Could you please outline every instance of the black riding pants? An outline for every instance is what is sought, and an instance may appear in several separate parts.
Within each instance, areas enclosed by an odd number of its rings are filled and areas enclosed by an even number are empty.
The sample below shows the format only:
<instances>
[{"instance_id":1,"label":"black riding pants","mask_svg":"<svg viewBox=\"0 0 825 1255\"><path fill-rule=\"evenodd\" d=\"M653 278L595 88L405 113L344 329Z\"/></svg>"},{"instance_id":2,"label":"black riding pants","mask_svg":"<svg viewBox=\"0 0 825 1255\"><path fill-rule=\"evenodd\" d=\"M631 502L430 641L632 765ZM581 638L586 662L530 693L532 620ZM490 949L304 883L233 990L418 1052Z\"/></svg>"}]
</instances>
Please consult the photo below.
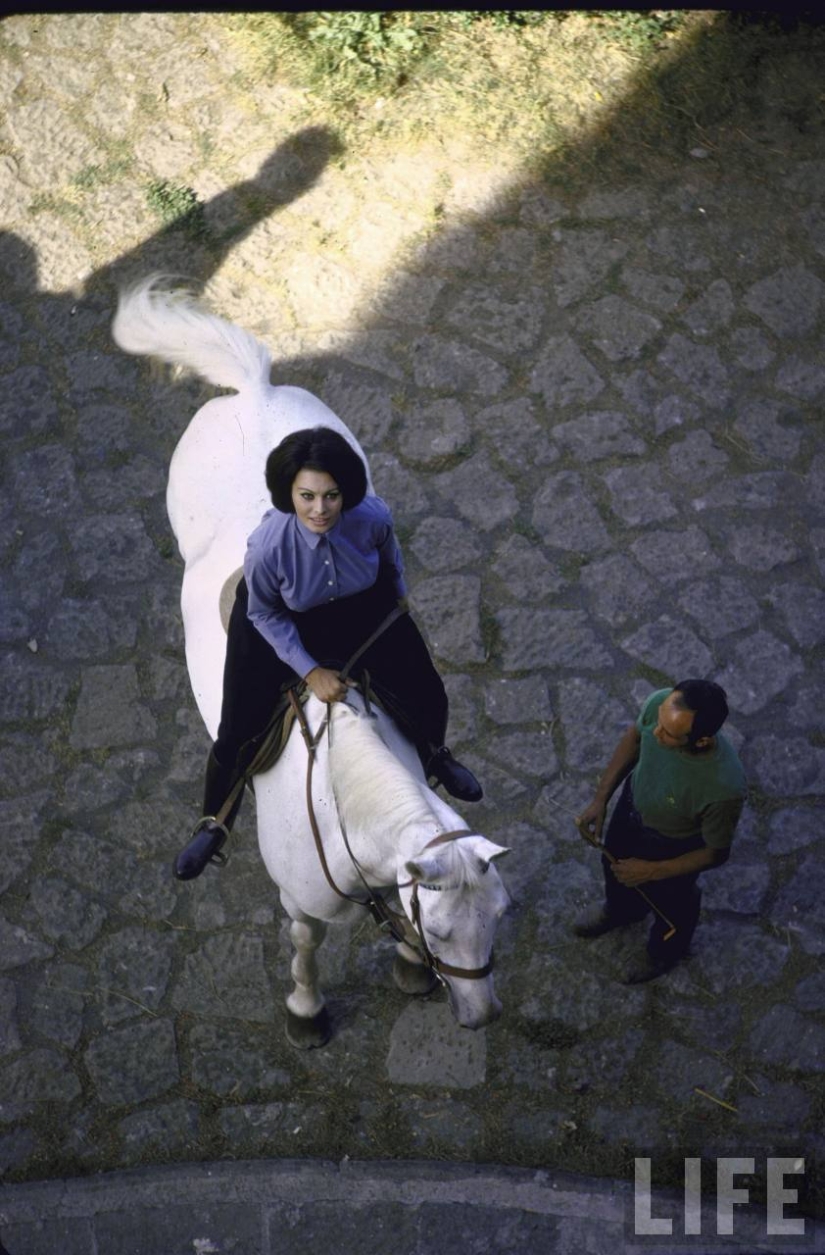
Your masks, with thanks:
<instances>
[{"instance_id":1,"label":"black riding pants","mask_svg":"<svg viewBox=\"0 0 825 1255\"><path fill-rule=\"evenodd\" d=\"M643 884L641 888L677 929L668 942L663 939L670 927L655 913L648 938L647 949L654 962L670 962L685 956L698 921L701 902L698 872ZM628 776L610 821L605 839L605 848L616 858L638 858L653 861L667 860L704 847L701 836L681 840L667 837L643 825L641 817L634 807L631 783ZM602 858L604 875L607 913L615 918L628 922L643 919L651 909L635 889L621 884L613 874L608 859Z\"/></svg>"},{"instance_id":2,"label":"black riding pants","mask_svg":"<svg viewBox=\"0 0 825 1255\"><path fill-rule=\"evenodd\" d=\"M254 755L257 739L266 727L282 690L296 683L299 677L284 663L247 617L248 592L245 580L240 580L230 618L224 674L222 716L213 752L221 765L243 770ZM356 680L367 670L374 691L424 757L444 743L449 708L443 683L433 664L427 646L409 613L395 620L361 656L350 674ZM397 603L394 590L379 582L366 591L302 612L292 612L304 647L322 665L339 671Z\"/></svg>"}]
</instances>

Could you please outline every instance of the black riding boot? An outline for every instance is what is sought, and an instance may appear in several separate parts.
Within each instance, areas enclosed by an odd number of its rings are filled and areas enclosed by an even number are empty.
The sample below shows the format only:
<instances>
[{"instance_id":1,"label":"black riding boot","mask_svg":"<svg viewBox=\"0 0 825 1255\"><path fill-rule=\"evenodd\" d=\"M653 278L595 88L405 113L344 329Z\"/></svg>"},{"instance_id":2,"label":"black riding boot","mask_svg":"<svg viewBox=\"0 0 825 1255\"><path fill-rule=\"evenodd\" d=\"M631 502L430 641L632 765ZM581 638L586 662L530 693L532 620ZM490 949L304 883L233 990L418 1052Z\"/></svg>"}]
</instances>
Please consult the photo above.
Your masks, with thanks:
<instances>
[{"instance_id":1,"label":"black riding boot","mask_svg":"<svg viewBox=\"0 0 825 1255\"><path fill-rule=\"evenodd\" d=\"M436 782L442 784L448 793L453 797L463 801L478 802L483 798L483 790L473 773L453 757L447 746L435 749L431 744L422 756L425 774L428 778L434 777Z\"/></svg>"},{"instance_id":2,"label":"black riding boot","mask_svg":"<svg viewBox=\"0 0 825 1255\"><path fill-rule=\"evenodd\" d=\"M222 823L217 823L216 817L239 778L235 769L221 766L211 748L207 761L204 790L203 817L199 820L187 845L178 855L174 864L174 873L178 879L189 880L199 876L210 861L222 865L226 862L226 857L221 851L238 813L243 797L243 788L239 791L231 809Z\"/></svg>"}]
</instances>

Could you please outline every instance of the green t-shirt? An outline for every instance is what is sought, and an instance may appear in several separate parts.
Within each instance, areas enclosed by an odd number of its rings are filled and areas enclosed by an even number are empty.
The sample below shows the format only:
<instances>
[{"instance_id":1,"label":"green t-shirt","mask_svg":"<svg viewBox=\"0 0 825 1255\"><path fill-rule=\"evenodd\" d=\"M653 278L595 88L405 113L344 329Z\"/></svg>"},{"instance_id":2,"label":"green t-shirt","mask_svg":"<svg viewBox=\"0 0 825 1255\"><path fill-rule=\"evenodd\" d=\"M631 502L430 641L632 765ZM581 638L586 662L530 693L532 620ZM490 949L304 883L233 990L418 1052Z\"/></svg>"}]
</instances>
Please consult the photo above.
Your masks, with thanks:
<instances>
[{"instance_id":1,"label":"green t-shirt","mask_svg":"<svg viewBox=\"0 0 825 1255\"><path fill-rule=\"evenodd\" d=\"M651 694L643 706L636 724L640 737L639 758L631 777L634 802L645 825L668 837L680 839L700 835L708 848L723 849L730 845L744 802L746 783L742 765L733 747L723 734L717 732L713 749L703 753L661 746L653 735L658 719L659 706L673 689L661 689Z\"/></svg>"}]
</instances>

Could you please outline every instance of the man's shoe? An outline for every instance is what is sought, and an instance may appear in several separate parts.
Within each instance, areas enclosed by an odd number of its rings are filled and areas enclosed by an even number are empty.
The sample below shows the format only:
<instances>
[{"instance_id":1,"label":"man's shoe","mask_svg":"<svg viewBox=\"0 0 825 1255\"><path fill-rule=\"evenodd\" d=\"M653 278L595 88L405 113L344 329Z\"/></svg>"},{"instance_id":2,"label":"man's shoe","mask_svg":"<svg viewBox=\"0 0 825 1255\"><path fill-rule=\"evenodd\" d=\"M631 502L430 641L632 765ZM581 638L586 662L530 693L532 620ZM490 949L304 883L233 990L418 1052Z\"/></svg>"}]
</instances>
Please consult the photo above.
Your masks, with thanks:
<instances>
[{"instance_id":1,"label":"man's shoe","mask_svg":"<svg viewBox=\"0 0 825 1255\"><path fill-rule=\"evenodd\" d=\"M455 760L447 746L443 746L431 756L424 771L428 777L434 777L437 783L441 783L451 796L462 801L477 802L483 798L483 791L478 781L471 771Z\"/></svg>"},{"instance_id":2,"label":"man's shoe","mask_svg":"<svg viewBox=\"0 0 825 1255\"><path fill-rule=\"evenodd\" d=\"M181 880L192 880L203 872L208 863L212 862L222 866L227 862L227 856L221 850L229 835L229 830L222 824L218 824L212 817L204 817L199 822L189 842L176 858L174 865L174 875Z\"/></svg>"},{"instance_id":3,"label":"man's shoe","mask_svg":"<svg viewBox=\"0 0 825 1255\"><path fill-rule=\"evenodd\" d=\"M573 926L572 930L575 935L582 938L595 938L624 925L625 921L609 915L603 907L595 911L591 911L577 920Z\"/></svg>"},{"instance_id":4,"label":"man's shoe","mask_svg":"<svg viewBox=\"0 0 825 1255\"><path fill-rule=\"evenodd\" d=\"M665 962L653 960L650 955L646 955L644 960L630 967L623 978L623 983L630 985L644 983L656 979L672 969L677 961Z\"/></svg>"}]
</instances>

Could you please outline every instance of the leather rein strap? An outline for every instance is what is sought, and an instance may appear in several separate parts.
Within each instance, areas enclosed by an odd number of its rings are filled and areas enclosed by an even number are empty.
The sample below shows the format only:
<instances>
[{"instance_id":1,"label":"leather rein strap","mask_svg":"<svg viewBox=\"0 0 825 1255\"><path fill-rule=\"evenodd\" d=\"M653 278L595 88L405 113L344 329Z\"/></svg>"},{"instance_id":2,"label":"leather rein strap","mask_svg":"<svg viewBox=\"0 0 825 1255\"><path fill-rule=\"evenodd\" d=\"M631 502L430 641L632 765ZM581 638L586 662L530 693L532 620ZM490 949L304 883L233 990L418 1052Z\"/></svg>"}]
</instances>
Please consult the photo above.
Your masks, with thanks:
<instances>
[{"instance_id":1,"label":"leather rein strap","mask_svg":"<svg viewBox=\"0 0 825 1255\"><path fill-rule=\"evenodd\" d=\"M446 963L431 952L425 937L418 891L420 882L413 880L399 884L398 888L412 887L411 903L412 915L412 930L406 917L392 910L384 898L370 886L349 846L343 826L339 817L346 848L368 895L364 900L340 889L332 877L326 857L312 799L312 774L317 748L330 720L330 704L317 733L314 737L294 688L289 688L288 697L307 749L306 801L308 818L322 869L330 888L341 898L370 910L380 929L388 931L397 943L403 943L415 951L430 970L440 979L449 976L465 979L484 979L493 969L494 961L492 951L487 964L480 968L466 969ZM381 633L405 611L397 606L348 661L340 675L344 680L354 664ZM471 834L468 828L441 833L426 844L425 850ZM441 889L441 886L420 885L426 889Z\"/></svg>"}]
</instances>

